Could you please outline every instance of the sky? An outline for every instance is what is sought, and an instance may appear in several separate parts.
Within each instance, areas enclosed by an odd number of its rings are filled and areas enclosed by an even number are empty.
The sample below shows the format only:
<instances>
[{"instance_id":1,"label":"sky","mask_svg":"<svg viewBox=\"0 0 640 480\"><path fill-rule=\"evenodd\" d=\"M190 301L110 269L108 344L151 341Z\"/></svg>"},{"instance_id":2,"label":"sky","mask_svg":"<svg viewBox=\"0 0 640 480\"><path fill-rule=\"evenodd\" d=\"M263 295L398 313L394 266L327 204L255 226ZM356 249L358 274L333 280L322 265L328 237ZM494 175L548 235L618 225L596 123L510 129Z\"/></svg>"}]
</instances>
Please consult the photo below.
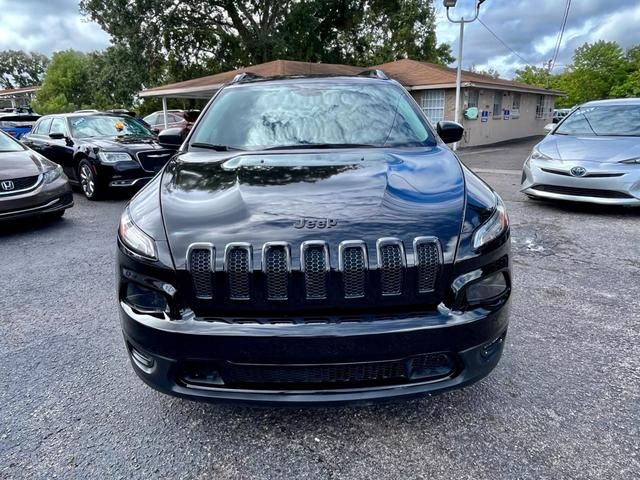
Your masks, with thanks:
<instances>
[{"instance_id":1,"label":"sky","mask_svg":"<svg viewBox=\"0 0 640 480\"><path fill-rule=\"evenodd\" d=\"M480 18L508 47L497 40L479 21L465 25L463 69L474 65L481 70L491 67L499 71L503 78L512 78L515 70L528 64L539 66L551 58L560 27L566 0L486 0L481 8ZM77 0L0 0L0 50L21 49L48 54L70 48L85 51L102 49L109 45L109 36L96 25L81 16ZM640 43L640 0L573 0L563 40L554 72L559 72L569 63L576 47L586 42L593 42L601 39L618 41L625 48ZM441 0L436 0L438 42L450 42L455 58L458 51L459 26L448 22ZM471 16L475 0L458 0L458 5L450 11L453 17ZM521 58L508 49L513 49Z\"/></svg>"}]
</instances>

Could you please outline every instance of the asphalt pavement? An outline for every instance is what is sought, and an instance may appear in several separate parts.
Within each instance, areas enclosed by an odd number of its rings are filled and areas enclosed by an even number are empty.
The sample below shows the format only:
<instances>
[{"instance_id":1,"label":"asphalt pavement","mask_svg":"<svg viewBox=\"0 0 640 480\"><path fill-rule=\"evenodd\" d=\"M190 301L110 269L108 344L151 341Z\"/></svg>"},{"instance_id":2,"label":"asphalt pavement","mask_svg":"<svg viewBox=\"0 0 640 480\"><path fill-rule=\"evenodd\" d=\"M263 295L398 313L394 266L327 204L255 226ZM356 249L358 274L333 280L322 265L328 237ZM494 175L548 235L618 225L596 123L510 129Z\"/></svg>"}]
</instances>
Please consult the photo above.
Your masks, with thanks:
<instances>
[{"instance_id":1,"label":"asphalt pavement","mask_svg":"<svg viewBox=\"0 0 640 480\"><path fill-rule=\"evenodd\" d=\"M640 210L564 205L529 200L517 191L522 163L535 140L461 151L460 158L499 191L507 203L513 231L514 281L511 324L503 358L490 377L466 389L426 399L379 406L311 409L257 409L196 403L165 396L150 389L137 378L127 360L117 316L114 282L115 232L126 198L90 203L76 193L76 206L60 221L0 225L0 478L126 478L223 479L310 478L397 479L640 478Z\"/></svg>"}]
</instances>

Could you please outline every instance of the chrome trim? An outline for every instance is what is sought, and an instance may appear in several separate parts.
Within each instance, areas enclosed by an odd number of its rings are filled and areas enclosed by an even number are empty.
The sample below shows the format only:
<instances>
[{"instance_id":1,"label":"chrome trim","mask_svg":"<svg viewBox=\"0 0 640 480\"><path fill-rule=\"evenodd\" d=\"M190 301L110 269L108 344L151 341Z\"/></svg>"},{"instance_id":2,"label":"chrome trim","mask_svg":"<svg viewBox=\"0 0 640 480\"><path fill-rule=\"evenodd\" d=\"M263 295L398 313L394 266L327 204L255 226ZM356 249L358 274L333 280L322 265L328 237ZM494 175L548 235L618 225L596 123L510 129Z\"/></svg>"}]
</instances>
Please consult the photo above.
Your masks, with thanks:
<instances>
[{"instance_id":1,"label":"chrome trim","mask_svg":"<svg viewBox=\"0 0 640 480\"><path fill-rule=\"evenodd\" d=\"M40 173L34 185L33 186L17 190L4 191L0 191L0 196L11 195L28 192L34 190L43 183L44 174ZM12 179L5 179L8 180L13 181L19 178L26 178L24 177L19 177Z\"/></svg>"},{"instance_id":2,"label":"chrome trim","mask_svg":"<svg viewBox=\"0 0 640 480\"><path fill-rule=\"evenodd\" d=\"M253 255L252 244L245 242L233 242L226 245L224 254L223 267L224 272L228 274L228 260L229 254L232 249L244 249L247 253L247 258L248 268L247 272L249 284L249 293L247 296L237 297L231 295L229 291L229 298L232 300L250 300L251 294L250 295L251 287L251 278L253 270ZM227 279L226 281L229 288L230 286L230 278L227 274Z\"/></svg>"},{"instance_id":3,"label":"chrome trim","mask_svg":"<svg viewBox=\"0 0 640 480\"><path fill-rule=\"evenodd\" d=\"M141 178L129 180L115 180L110 182L109 185L111 187L124 187L135 186L138 182L145 181L149 181L154 178L152 177L141 177ZM118 182L127 182L125 183L116 183Z\"/></svg>"},{"instance_id":4,"label":"chrome trim","mask_svg":"<svg viewBox=\"0 0 640 480\"><path fill-rule=\"evenodd\" d=\"M304 276L305 290L305 299L310 300L325 300L328 298L327 275L330 271L330 260L328 244L327 242L320 240L308 240L301 243L300 248L300 269ZM312 296L309 294L307 282L308 282L308 277L306 273L306 251L312 247L321 247L323 251L325 260L324 288L324 295Z\"/></svg>"},{"instance_id":5,"label":"chrome trim","mask_svg":"<svg viewBox=\"0 0 640 480\"><path fill-rule=\"evenodd\" d=\"M344 298L364 298L366 294L367 274L369 270L368 248L366 242L359 240L347 240L339 243L338 248L338 271L344 272L344 253L347 248L360 248L363 254L364 271L365 279L365 290L362 295L348 295L344 292ZM344 288L344 276L343 278L343 290Z\"/></svg>"},{"instance_id":6,"label":"chrome trim","mask_svg":"<svg viewBox=\"0 0 640 480\"><path fill-rule=\"evenodd\" d=\"M135 153L135 159L139 163L142 170L146 172L156 173L152 170L145 169L139 157L140 153L167 153L168 160L169 158L170 160L174 153L172 151L162 150L144 150L136 152Z\"/></svg>"},{"instance_id":7,"label":"chrome trim","mask_svg":"<svg viewBox=\"0 0 640 480\"><path fill-rule=\"evenodd\" d=\"M267 242L263 245L262 250L261 259L262 265L261 265L263 273L268 273L266 267L266 256L267 250L273 247L284 247L286 253L287 271L290 272L291 270L291 248L289 243L284 241L275 241L273 242Z\"/></svg>"},{"instance_id":8,"label":"chrome trim","mask_svg":"<svg viewBox=\"0 0 640 480\"><path fill-rule=\"evenodd\" d=\"M395 245L399 246L400 250L401 259L403 272L403 277L406 270L407 264L406 259L406 255L403 242L399 238L393 237L385 237L377 239L376 243L377 265L379 270L382 271L381 256L381 251L382 247L389 245ZM386 297L389 296L398 296L403 294L403 288L405 283L404 278L402 278L400 287L400 291L396 293L387 293L381 292L381 295ZM380 285L382 289L382 277Z\"/></svg>"},{"instance_id":9,"label":"chrome trim","mask_svg":"<svg viewBox=\"0 0 640 480\"><path fill-rule=\"evenodd\" d=\"M47 203L47 204L36 207L15 211L6 212L0 213L0 217L6 216L17 215L30 212L48 208L56 204L60 199L58 198Z\"/></svg>"},{"instance_id":10,"label":"chrome trim","mask_svg":"<svg viewBox=\"0 0 640 480\"><path fill-rule=\"evenodd\" d=\"M186 257L186 268L189 273L192 273L191 266L191 256L194 250L205 250L209 251L210 255L210 268L209 272L214 274L215 270L216 259L215 254L215 248L214 244L207 242L201 242L199 243L194 243L190 244L187 250ZM207 296L195 295L197 299L211 300L213 297L213 295ZM213 283L214 282L210 281L212 294L213 294ZM192 275L191 280L193 286L194 283L194 279ZM195 293L195 287L194 289L194 295Z\"/></svg>"},{"instance_id":11,"label":"chrome trim","mask_svg":"<svg viewBox=\"0 0 640 480\"><path fill-rule=\"evenodd\" d=\"M328 244L326 241L318 240L309 240L301 243L300 248L300 267L302 272L305 272L305 253L309 248L314 246L323 248L325 260L325 271L328 272L330 271L330 261Z\"/></svg>"},{"instance_id":12,"label":"chrome trim","mask_svg":"<svg viewBox=\"0 0 640 480\"><path fill-rule=\"evenodd\" d=\"M418 246L428 244L433 244L436 246L438 257L438 271L434 280L434 286L437 285L437 280L440 273L443 263L443 254L441 246L438 237L432 236L423 236L414 238L413 243L414 262L413 263L416 268L420 268L420 264L418 260ZM418 278L418 293L430 293L435 291L435 288L424 290L420 290L420 278ZM419 270L418 273L419 276Z\"/></svg>"}]
</instances>

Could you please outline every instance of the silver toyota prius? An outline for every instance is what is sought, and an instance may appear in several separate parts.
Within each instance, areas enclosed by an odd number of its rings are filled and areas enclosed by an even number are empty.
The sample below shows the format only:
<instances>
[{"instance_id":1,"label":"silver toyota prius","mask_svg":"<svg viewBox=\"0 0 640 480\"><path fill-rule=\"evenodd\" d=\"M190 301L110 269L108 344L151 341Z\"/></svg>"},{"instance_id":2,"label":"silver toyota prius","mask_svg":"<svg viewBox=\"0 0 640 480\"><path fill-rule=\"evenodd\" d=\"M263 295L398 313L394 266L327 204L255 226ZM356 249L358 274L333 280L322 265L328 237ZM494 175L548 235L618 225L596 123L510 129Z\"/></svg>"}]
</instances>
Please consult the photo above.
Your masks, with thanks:
<instances>
[{"instance_id":1,"label":"silver toyota prius","mask_svg":"<svg viewBox=\"0 0 640 480\"><path fill-rule=\"evenodd\" d=\"M531 197L613 205L640 206L640 98L595 101L586 103L576 108L553 128L543 140L537 144L524 164L520 191Z\"/></svg>"}]
</instances>

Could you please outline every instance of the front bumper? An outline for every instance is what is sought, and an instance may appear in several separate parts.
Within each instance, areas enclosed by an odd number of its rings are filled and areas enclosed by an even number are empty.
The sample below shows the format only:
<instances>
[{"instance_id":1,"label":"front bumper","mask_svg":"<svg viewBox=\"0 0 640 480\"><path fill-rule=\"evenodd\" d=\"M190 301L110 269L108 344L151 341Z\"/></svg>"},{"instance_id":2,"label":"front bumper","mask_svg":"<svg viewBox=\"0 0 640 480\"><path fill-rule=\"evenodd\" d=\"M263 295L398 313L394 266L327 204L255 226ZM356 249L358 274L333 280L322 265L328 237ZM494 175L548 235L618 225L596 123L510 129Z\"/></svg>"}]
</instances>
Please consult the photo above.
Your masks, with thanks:
<instances>
[{"instance_id":1,"label":"front bumper","mask_svg":"<svg viewBox=\"0 0 640 480\"><path fill-rule=\"evenodd\" d=\"M540 160L528 159L524 164L520 191L528 195L540 198L578 202L594 203L604 205L640 206L640 165L631 165L594 162L586 161L574 162L555 160ZM586 171L586 175L578 177L571 174L572 167L583 167Z\"/></svg>"},{"instance_id":2,"label":"front bumper","mask_svg":"<svg viewBox=\"0 0 640 480\"><path fill-rule=\"evenodd\" d=\"M0 221L5 220L10 220L48 214L69 208L73 206L73 196L71 188L65 176L49 184L40 183L37 187L26 192L13 195L0 196Z\"/></svg>"},{"instance_id":3,"label":"front bumper","mask_svg":"<svg viewBox=\"0 0 640 480\"><path fill-rule=\"evenodd\" d=\"M445 392L471 384L485 377L497 364L501 356L508 323L508 302L492 308L481 308L457 314L441 306L437 311L362 322L315 324L250 324L210 322L192 317L176 321L136 312L126 303L120 302L120 313L123 332L134 370L150 386L165 393L194 400L289 406L313 405L362 404L403 399ZM367 372L372 368L393 368L389 365L412 365L414 358L438 358L439 366L425 372L409 372L404 379L385 382L340 383L331 380L340 377L342 370ZM265 370L273 381L274 368L278 375L286 375L286 371L310 369L312 375L323 376L316 384L235 384L226 377L229 368L241 368L255 375ZM191 381L194 364L199 368L205 381Z\"/></svg>"}]
</instances>

